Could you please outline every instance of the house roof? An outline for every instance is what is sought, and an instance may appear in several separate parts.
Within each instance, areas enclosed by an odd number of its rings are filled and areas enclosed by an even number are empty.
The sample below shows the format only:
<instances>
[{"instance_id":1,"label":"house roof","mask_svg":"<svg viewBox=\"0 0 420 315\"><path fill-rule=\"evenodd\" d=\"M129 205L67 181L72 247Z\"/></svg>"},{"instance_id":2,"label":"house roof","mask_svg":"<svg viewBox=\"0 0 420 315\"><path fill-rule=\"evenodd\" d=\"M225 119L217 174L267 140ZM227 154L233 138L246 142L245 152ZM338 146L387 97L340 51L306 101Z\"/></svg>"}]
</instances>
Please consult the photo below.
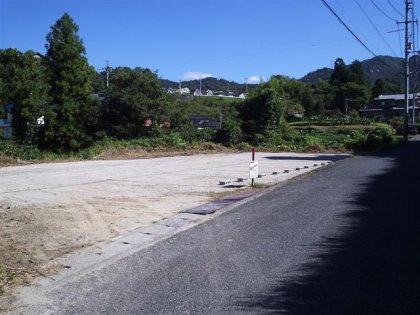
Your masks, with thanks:
<instances>
[{"instance_id":1,"label":"house roof","mask_svg":"<svg viewBox=\"0 0 420 315\"><path fill-rule=\"evenodd\" d=\"M375 98L373 99L376 100L404 100L405 98L405 94L388 94L382 95L382 94ZM409 94L409 99L413 99L414 92ZM416 93L416 98L420 98L420 93Z\"/></svg>"}]
</instances>

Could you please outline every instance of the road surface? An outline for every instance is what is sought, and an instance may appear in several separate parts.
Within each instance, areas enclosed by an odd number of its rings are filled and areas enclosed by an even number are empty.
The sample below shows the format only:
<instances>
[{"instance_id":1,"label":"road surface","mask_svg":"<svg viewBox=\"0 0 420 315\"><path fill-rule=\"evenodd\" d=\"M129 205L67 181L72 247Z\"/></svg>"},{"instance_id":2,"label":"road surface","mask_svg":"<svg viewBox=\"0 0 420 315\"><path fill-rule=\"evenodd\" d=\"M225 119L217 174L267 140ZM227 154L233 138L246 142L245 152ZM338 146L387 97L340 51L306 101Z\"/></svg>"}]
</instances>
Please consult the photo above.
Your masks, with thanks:
<instances>
[{"instance_id":1,"label":"road surface","mask_svg":"<svg viewBox=\"0 0 420 315\"><path fill-rule=\"evenodd\" d=\"M60 282L37 296L33 305L16 311L26 314L35 313L84 314L258 314L420 314L420 208L418 204L420 184L420 140L393 150L370 156L359 156L340 161L328 167L294 180L262 196L170 238L110 264L87 271L82 275Z\"/></svg>"}]
</instances>

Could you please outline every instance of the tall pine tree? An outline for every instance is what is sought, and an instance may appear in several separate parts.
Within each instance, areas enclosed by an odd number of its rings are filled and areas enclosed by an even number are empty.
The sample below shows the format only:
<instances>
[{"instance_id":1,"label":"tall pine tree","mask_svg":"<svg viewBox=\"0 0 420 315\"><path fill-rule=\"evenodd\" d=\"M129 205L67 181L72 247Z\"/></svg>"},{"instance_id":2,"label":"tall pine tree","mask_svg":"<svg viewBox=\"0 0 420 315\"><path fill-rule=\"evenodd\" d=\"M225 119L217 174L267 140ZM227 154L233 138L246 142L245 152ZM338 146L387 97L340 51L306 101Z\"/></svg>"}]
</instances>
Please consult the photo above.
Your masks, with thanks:
<instances>
[{"instance_id":1,"label":"tall pine tree","mask_svg":"<svg viewBox=\"0 0 420 315\"><path fill-rule=\"evenodd\" d=\"M46 56L50 87L49 95L51 100L45 120L44 139L44 146L57 151L75 151L90 144L92 138L87 132L90 116L95 109L95 103L92 97L92 69L88 64L84 44L77 34L78 27L70 16L66 13L51 27L51 31L47 36L47 52Z\"/></svg>"}]
</instances>

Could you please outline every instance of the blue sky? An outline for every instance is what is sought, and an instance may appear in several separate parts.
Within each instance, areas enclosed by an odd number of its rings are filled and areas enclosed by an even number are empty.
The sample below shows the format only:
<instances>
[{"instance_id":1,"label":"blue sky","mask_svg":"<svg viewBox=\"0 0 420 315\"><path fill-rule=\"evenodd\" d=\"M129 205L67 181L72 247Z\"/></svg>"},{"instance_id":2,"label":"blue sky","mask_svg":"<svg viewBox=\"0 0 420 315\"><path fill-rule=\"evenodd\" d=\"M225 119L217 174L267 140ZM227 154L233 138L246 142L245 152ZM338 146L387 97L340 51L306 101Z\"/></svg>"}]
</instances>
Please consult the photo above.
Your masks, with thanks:
<instances>
[{"instance_id":1,"label":"blue sky","mask_svg":"<svg viewBox=\"0 0 420 315\"><path fill-rule=\"evenodd\" d=\"M320 0L0 0L0 49L13 47L23 51L31 49L45 54L46 36L52 24L67 11L79 27L79 34L85 45L89 63L97 69L103 68L108 60L112 66L146 67L158 72L160 77L176 81L191 79L208 75L238 82L256 82L258 77L268 78L272 75L278 74L299 78L316 68L331 67L336 58L341 57L347 63L372 57L371 53L361 46L330 12ZM402 56L400 36L403 41L403 32L386 33L399 29L395 20L404 20L399 14L404 13L404 0L326 0L335 11L366 45L377 55ZM373 3L380 7L383 13L376 8ZM419 4L415 3L415 14Z\"/></svg>"}]
</instances>

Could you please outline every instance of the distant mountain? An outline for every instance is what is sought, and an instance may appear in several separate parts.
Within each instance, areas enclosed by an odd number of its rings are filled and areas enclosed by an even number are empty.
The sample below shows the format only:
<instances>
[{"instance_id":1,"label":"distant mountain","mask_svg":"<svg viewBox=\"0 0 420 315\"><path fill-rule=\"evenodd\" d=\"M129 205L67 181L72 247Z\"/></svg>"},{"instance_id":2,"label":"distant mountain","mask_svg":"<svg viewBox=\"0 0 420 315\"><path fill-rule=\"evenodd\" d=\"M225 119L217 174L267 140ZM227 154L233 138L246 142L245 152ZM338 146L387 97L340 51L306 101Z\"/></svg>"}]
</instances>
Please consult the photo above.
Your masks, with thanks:
<instances>
[{"instance_id":1,"label":"distant mountain","mask_svg":"<svg viewBox=\"0 0 420 315\"><path fill-rule=\"evenodd\" d=\"M333 69L324 67L325 68L320 69L310 72L299 80L309 84L313 84L317 83L320 79L326 81L328 81L329 80L332 73L333 73Z\"/></svg>"},{"instance_id":2,"label":"distant mountain","mask_svg":"<svg viewBox=\"0 0 420 315\"><path fill-rule=\"evenodd\" d=\"M246 91L246 85L244 84L237 83L233 81L229 81L222 79L218 79L211 77L209 77L201 80L201 88L203 95L208 89L214 92L223 91L227 96L228 90L233 93L237 96ZM182 81L180 85L184 88L187 87L193 94L195 90L200 90L200 80L192 80L190 81ZM179 88L180 83L164 79L160 79L162 86L166 89L170 88L175 89ZM258 85L252 84L248 84L248 90L255 88Z\"/></svg>"},{"instance_id":3,"label":"distant mountain","mask_svg":"<svg viewBox=\"0 0 420 315\"><path fill-rule=\"evenodd\" d=\"M380 78L397 84L401 84L403 79L403 58L394 57L386 56L378 56L367 60L361 61L364 70L368 79L371 83L373 85L376 80ZM334 69L328 68L323 68L311 72L304 76L300 80L306 83L312 84L316 83L320 79L328 81ZM419 61L418 64L420 65Z\"/></svg>"},{"instance_id":4,"label":"distant mountain","mask_svg":"<svg viewBox=\"0 0 420 315\"><path fill-rule=\"evenodd\" d=\"M378 56L373 58L361 61L364 70L368 79L371 83L373 85L376 80L381 78L389 82L400 86L404 86L404 77L403 73L404 69L403 64L403 58L387 56ZM222 91L227 94L228 89L236 95L244 93L246 88L244 84L237 83L233 81L229 81L222 79L218 79L210 77L201 80L203 93L208 90L215 92ZM324 67L311 72L310 72L299 80L309 84L317 83L320 79L323 80L328 81L334 69ZM200 84L199 80L194 80L190 81L182 81L182 87L188 87L192 93L196 90L200 88ZM170 88L177 89L179 86L179 82L161 79L162 86L166 89ZM416 56L416 67L420 69L420 56ZM248 91L259 86L256 84L248 84ZM414 56L410 60L410 69L414 69ZM420 70L418 73L418 86L420 86Z\"/></svg>"},{"instance_id":5,"label":"distant mountain","mask_svg":"<svg viewBox=\"0 0 420 315\"><path fill-rule=\"evenodd\" d=\"M401 84L403 81L404 59L402 58L386 56L379 56L361 62L364 69L367 77L369 81L373 84L376 80L381 78L390 82Z\"/></svg>"}]
</instances>

